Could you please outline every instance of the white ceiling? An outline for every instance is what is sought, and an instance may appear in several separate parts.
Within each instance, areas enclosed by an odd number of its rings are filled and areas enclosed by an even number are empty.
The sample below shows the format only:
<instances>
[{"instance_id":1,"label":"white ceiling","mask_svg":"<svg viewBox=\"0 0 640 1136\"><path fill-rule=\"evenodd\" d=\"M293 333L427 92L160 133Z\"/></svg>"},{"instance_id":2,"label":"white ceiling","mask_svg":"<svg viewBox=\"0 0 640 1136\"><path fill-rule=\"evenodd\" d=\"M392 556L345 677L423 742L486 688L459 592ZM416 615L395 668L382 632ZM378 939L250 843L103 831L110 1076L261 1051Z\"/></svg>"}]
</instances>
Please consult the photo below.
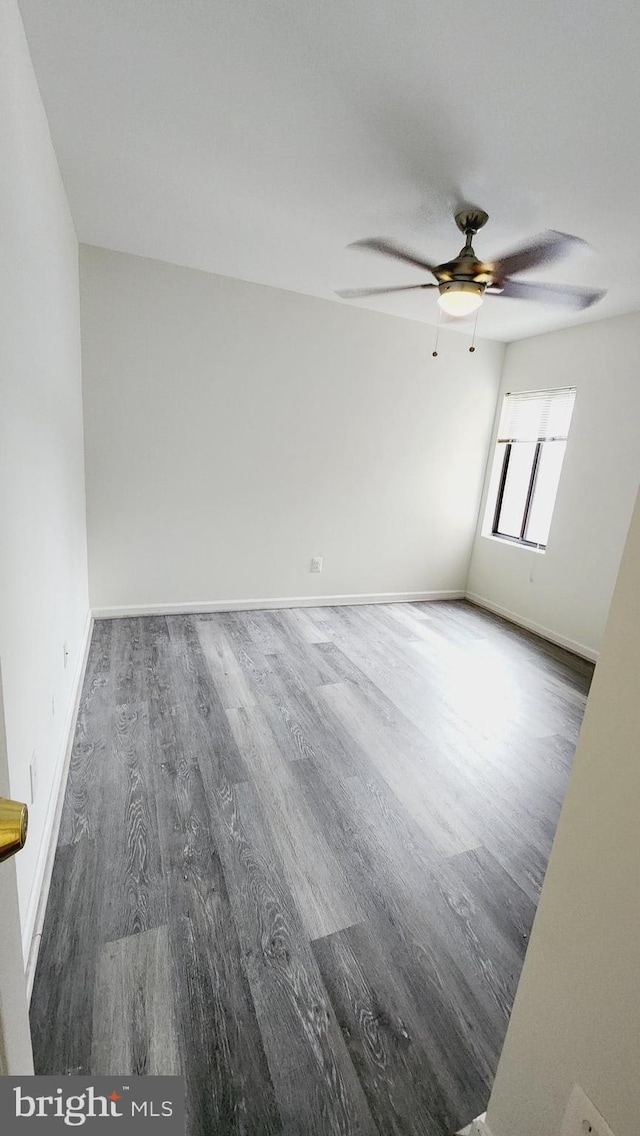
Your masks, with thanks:
<instances>
[{"instance_id":1,"label":"white ceiling","mask_svg":"<svg viewBox=\"0 0 640 1136\"><path fill-rule=\"evenodd\" d=\"M80 240L330 299L335 288L411 283L425 278L419 271L344 246L368 235L400 239L438 261L449 259L463 243L451 217L456 205L467 202L487 209L491 220L474 245L480 255L491 256L549 227L584 237L594 249L526 277L609 287L607 298L584 314L489 296L482 307L477 334L508 340L640 308L638 257L624 255L629 244L635 250L640 209L640 148L638 138L640 95L640 7L635 0L483 0L70 0L19 0L29 42ZM374 309L435 323L438 309L433 293L418 292L356 302Z\"/></svg>"}]
</instances>

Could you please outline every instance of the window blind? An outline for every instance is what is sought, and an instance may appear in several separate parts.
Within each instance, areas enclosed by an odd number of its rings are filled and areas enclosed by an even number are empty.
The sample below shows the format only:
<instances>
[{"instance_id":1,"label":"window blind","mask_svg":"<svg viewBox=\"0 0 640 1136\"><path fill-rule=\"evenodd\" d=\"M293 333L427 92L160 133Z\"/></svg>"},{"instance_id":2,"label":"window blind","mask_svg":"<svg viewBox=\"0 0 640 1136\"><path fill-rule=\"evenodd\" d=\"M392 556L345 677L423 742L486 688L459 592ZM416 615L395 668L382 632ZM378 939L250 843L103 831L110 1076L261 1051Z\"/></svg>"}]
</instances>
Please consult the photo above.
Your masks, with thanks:
<instances>
[{"instance_id":1,"label":"window blind","mask_svg":"<svg viewBox=\"0 0 640 1136\"><path fill-rule=\"evenodd\" d=\"M506 395L502 413L497 442L527 442L543 440L567 438L576 394L576 388L561 388L553 390L511 393Z\"/></svg>"}]
</instances>

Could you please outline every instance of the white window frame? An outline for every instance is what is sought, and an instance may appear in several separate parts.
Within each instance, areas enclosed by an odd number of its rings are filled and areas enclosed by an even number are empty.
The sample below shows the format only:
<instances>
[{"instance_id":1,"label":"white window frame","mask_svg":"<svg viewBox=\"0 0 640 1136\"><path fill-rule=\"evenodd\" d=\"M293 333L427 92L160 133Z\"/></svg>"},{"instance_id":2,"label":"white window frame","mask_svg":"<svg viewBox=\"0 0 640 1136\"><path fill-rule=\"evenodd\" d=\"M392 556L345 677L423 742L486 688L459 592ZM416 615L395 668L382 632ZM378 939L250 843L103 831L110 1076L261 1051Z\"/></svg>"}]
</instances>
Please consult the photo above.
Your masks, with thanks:
<instances>
[{"instance_id":1,"label":"white window frame","mask_svg":"<svg viewBox=\"0 0 640 1136\"><path fill-rule=\"evenodd\" d=\"M549 443L568 440L571 419L575 404L576 388L572 387L506 393L503 400L501 416L495 443L493 468L490 483L483 535L518 546L541 552L546 550L548 544L528 539L527 532L535 497L537 478L544 445ZM527 491L524 503L519 535L500 531L500 521L509 466L513 446L524 442L535 445ZM518 436L518 429L512 424L517 420L519 407L516 402L524 406L526 401L540 403L540 413L532 434ZM565 405L565 423L558 433L550 432L549 421L553 402L558 406L560 399ZM555 509L564 460L563 456L552 511L551 523Z\"/></svg>"}]
</instances>

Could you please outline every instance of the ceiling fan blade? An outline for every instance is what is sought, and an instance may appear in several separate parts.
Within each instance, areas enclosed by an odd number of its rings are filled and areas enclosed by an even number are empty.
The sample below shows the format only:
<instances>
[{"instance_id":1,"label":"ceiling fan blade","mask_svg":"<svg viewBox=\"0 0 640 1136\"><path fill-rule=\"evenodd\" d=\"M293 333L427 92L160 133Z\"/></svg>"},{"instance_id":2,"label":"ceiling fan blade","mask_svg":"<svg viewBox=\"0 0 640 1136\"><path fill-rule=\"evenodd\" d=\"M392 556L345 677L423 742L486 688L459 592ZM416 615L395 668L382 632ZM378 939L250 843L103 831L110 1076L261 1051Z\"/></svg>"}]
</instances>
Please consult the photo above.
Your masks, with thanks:
<instances>
[{"instance_id":1,"label":"ceiling fan blade","mask_svg":"<svg viewBox=\"0 0 640 1136\"><path fill-rule=\"evenodd\" d=\"M382 238L367 238L352 243L347 248L357 248L380 253L416 267L432 272L436 266L427 261L420 255L398 243Z\"/></svg>"},{"instance_id":2,"label":"ceiling fan blade","mask_svg":"<svg viewBox=\"0 0 640 1136\"><path fill-rule=\"evenodd\" d=\"M370 288L352 289L337 291L336 294L342 298L347 299L352 299L375 295L408 290L437 288L437 284L425 283L416 285L402 286L396 286L377 288Z\"/></svg>"},{"instance_id":3,"label":"ceiling fan blade","mask_svg":"<svg viewBox=\"0 0 640 1136\"><path fill-rule=\"evenodd\" d=\"M586 242L580 238L549 229L530 242L496 259L487 262L495 279L501 280L508 276L545 264L560 260L579 246L585 246Z\"/></svg>"},{"instance_id":4,"label":"ceiling fan blade","mask_svg":"<svg viewBox=\"0 0 640 1136\"><path fill-rule=\"evenodd\" d=\"M573 308L579 310L587 308L601 299L606 294L606 290L585 289L564 285L537 283L530 283L507 279L495 288L495 292L490 286L485 290L489 294L497 294L512 298L531 300L549 304Z\"/></svg>"}]
</instances>

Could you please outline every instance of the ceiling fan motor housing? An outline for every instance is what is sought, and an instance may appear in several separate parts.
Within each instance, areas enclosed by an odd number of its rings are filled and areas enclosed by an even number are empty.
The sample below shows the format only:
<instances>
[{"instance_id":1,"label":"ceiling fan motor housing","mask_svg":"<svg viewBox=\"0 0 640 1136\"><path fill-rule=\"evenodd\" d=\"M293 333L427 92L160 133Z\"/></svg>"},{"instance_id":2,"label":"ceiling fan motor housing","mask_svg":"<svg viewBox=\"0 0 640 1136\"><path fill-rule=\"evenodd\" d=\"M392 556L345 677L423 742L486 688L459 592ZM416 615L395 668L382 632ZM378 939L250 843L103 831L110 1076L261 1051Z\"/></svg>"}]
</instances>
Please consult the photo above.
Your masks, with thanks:
<instances>
[{"instance_id":1,"label":"ceiling fan motor housing","mask_svg":"<svg viewBox=\"0 0 640 1136\"><path fill-rule=\"evenodd\" d=\"M485 283L472 280L465 280L455 279L440 283L438 286L439 292L441 296L449 292L467 292L481 297L486 287Z\"/></svg>"}]
</instances>

